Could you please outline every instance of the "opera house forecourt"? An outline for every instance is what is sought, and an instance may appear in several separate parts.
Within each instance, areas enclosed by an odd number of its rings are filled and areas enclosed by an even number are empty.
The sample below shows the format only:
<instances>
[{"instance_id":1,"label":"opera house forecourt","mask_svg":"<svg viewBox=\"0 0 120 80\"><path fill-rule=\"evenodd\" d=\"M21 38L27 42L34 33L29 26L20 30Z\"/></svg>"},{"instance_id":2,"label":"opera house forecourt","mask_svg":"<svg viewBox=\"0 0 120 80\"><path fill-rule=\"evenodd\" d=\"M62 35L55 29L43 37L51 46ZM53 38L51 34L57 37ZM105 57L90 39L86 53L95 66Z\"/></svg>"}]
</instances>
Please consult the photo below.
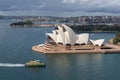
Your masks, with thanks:
<instances>
[{"instance_id":1,"label":"opera house forecourt","mask_svg":"<svg viewBox=\"0 0 120 80\"><path fill-rule=\"evenodd\" d=\"M77 35L69 26L62 24L61 24L57 26L55 30L52 31L52 33L46 33L47 39L44 44L41 44L33 46L32 49L34 51L46 54L57 54L57 53L61 54L66 53L66 54L73 53L71 54L82 53L109 53L120 52L120 47L116 45L105 43L104 44L104 39L100 39L96 40L89 39L89 35L88 33L84 33Z\"/></svg>"}]
</instances>

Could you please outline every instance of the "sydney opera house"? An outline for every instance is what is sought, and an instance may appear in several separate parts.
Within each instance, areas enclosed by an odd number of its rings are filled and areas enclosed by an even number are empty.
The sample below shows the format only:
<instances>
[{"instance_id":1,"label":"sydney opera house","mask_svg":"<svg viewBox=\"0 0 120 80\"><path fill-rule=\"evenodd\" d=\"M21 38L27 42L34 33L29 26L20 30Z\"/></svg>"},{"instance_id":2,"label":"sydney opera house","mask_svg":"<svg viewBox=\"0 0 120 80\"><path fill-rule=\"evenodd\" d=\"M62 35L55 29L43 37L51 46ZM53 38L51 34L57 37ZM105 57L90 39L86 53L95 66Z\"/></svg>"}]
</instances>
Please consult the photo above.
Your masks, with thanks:
<instances>
[{"instance_id":1,"label":"sydney opera house","mask_svg":"<svg viewBox=\"0 0 120 80\"><path fill-rule=\"evenodd\" d=\"M66 53L73 53L71 54L76 53L107 53L120 52L120 47L116 45L104 43L104 39L93 40L89 38L89 34L88 33L76 34L69 26L62 24L59 25L55 28L56 29L51 32L53 33L46 33L47 38L44 44L40 44L32 47L32 51L33 49L34 51L46 54L50 54L61 53L59 54Z\"/></svg>"},{"instance_id":2,"label":"sydney opera house","mask_svg":"<svg viewBox=\"0 0 120 80\"><path fill-rule=\"evenodd\" d=\"M65 46L70 45L68 46L82 45L88 45L90 43L95 46L100 46L98 47L102 46L102 45L104 41L104 39L95 40L89 39L89 34L87 33L85 33L77 35L69 26L62 24L60 25L58 25L56 30L53 30L52 33L46 33L47 37L48 35L47 43L53 44L57 44L55 45L60 44Z\"/></svg>"}]
</instances>

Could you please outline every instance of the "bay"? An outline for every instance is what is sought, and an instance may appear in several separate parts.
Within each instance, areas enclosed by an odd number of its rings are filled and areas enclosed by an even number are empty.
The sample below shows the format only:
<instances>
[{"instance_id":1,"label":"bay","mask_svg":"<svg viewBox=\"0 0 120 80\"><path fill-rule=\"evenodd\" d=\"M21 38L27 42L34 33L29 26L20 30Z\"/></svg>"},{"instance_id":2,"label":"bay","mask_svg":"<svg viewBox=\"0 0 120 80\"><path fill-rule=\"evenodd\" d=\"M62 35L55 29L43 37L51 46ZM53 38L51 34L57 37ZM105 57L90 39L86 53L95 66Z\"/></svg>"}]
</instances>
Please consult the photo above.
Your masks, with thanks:
<instances>
[{"instance_id":1,"label":"bay","mask_svg":"<svg viewBox=\"0 0 120 80\"><path fill-rule=\"evenodd\" d=\"M119 73L120 75L120 54L62 54L46 55L39 53L33 52L31 48L32 48L32 46L39 44L44 43L46 38L45 33L52 32L53 28L13 28L8 25L12 22L8 20L0 20L0 80L119 80L120 78ZM89 32L90 34L90 38L93 39L105 38L106 43L109 39L114 37L115 33L113 32L98 32L100 33L94 32ZM38 59L41 61L46 63L46 68L27 68L23 66L26 62L34 59ZM15 63L16 65L16 66L14 65Z\"/></svg>"}]
</instances>

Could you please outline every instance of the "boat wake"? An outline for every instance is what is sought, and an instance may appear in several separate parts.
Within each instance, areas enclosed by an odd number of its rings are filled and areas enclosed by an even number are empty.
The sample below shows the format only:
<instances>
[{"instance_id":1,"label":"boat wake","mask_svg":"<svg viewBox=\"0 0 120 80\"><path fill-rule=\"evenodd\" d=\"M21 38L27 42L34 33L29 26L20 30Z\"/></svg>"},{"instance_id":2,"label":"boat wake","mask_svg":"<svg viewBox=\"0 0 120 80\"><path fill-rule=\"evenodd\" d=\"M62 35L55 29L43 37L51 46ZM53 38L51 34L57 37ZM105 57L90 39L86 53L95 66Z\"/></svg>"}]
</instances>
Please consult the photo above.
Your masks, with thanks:
<instances>
[{"instance_id":1,"label":"boat wake","mask_svg":"<svg viewBox=\"0 0 120 80\"><path fill-rule=\"evenodd\" d=\"M24 67L26 65L24 64L18 64L6 63L0 63L0 67Z\"/></svg>"}]
</instances>

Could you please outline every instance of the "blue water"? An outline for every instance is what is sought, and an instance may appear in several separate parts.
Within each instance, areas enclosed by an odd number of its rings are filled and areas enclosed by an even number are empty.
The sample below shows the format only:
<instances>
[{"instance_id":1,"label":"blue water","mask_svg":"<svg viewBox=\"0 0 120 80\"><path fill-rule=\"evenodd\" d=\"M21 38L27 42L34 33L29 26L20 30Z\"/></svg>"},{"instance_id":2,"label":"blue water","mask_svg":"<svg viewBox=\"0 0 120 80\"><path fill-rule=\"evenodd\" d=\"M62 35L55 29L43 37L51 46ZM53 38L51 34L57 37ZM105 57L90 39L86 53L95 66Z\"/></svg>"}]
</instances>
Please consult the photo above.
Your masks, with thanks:
<instances>
[{"instance_id":1,"label":"blue water","mask_svg":"<svg viewBox=\"0 0 120 80\"><path fill-rule=\"evenodd\" d=\"M33 52L31 49L31 47L37 44L39 44L44 43L44 42L46 38L45 33L47 32L51 32L53 28L12 28L8 25L12 22L7 20L0 20L0 80L120 80L120 75L119 77L120 71L120 54L62 54L46 55L38 53ZM24 67L24 63L25 63L30 60L34 60L32 59L38 59L46 63L46 68L28 68ZM90 33L90 38L93 39L105 38L106 41L113 37L115 33L107 33L103 32L105 33Z\"/></svg>"}]
</instances>

